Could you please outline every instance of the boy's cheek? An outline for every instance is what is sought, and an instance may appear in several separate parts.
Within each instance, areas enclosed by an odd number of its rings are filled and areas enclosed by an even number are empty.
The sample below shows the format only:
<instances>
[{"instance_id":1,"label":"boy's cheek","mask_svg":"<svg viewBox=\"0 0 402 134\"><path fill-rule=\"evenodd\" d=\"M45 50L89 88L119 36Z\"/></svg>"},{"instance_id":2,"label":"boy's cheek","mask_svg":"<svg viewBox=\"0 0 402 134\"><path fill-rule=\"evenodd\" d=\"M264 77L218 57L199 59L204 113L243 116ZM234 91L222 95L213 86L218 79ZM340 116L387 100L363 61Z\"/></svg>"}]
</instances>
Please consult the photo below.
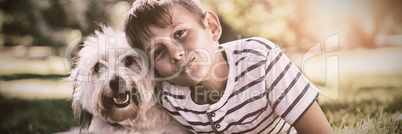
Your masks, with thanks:
<instances>
[{"instance_id":1,"label":"boy's cheek","mask_svg":"<svg viewBox=\"0 0 402 134\"><path fill-rule=\"evenodd\" d=\"M155 64L154 69L155 67L155 72L156 74L165 76L166 74L166 68L167 68L169 67L165 64L166 65L160 64Z\"/></svg>"},{"instance_id":2,"label":"boy's cheek","mask_svg":"<svg viewBox=\"0 0 402 134\"><path fill-rule=\"evenodd\" d=\"M155 71L156 75L161 77L165 77L165 75L164 75L155 69Z\"/></svg>"}]
</instances>

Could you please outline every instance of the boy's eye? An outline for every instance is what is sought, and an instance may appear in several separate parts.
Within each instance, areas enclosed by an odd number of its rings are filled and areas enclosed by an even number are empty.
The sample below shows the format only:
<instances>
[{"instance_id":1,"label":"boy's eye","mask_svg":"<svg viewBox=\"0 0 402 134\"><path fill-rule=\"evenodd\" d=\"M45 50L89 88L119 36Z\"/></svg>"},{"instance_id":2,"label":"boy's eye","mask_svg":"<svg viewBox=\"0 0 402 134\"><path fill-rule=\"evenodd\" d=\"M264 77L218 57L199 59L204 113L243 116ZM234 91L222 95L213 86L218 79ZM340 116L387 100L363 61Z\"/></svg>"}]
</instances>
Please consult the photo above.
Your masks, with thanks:
<instances>
[{"instance_id":1,"label":"boy's eye","mask_svg":"<svg viewBox=\"0 0 402 134\"><path fill-rule=\"evenodd\" d=\"M164 48L160 48L156 49L154 53L154 57L156 57L163 53L165 50Z\"/></svg>"},{"instance_id":2,"label":"boy's eye","mask_svg":"<svg viewBox=\"0 0 402 134\"><path fill-rule=\"evenodd\" d=\"M174 33L174 38L176 39L181 37L185 32L185 30L178 30L178 31Z\"/></svg>"}]
</instances>

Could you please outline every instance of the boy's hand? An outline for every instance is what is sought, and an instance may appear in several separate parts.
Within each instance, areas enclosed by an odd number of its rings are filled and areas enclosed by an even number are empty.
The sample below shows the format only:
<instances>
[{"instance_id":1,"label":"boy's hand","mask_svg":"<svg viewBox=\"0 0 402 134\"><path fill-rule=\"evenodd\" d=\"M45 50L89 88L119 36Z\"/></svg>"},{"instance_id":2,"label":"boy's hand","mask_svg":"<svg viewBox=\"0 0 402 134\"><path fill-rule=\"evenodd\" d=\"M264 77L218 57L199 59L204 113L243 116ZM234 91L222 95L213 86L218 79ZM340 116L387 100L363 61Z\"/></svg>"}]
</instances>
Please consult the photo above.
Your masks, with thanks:
<instances>
[{"instance_id":1,"label":"boy's hand","mask_svg":"<svg viewBox=\"0 0 402 134\"><path fill-rule=\"evenodd\" d=\"M295 122L294 126L298 133L305 134L303 133L316 134L322 134L333 133L333 131L328 122L322 111L316 101L312 105L305 114L301 117L299 121Z\"/></svg>"}]
</instances>

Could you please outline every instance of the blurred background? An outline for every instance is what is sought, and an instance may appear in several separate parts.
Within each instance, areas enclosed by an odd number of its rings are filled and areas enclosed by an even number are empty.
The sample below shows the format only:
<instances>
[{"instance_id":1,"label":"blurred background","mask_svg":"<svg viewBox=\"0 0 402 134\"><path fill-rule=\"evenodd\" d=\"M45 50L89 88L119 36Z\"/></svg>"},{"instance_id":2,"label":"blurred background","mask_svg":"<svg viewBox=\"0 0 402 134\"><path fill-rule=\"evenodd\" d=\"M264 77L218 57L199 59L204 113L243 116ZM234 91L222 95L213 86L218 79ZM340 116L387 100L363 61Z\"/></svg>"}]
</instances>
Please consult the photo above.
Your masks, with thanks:
<instances>
[{"instance_id":1,"label":"blurred background","mask_svg":"<svg viewBox=\"0 0 402 134\"><path fill-rule=\"evenodd\" d=\"M336 133L401 133L402 107L402 0L385 0L381 1L371 0L362 1L358 0L289 0L285 1L277 0L233 0L229 1L201 0L202 5L207 9L214 11L220 18L223 31L220 43L256 36L266 38L280 46L285 53L321 91L319 102L326 116ZM71 55L67 50L68 46L74 46L82 41L83 37L92 36L98 24L105 24L122 29L124 17L133 1L106 0L102 1L90 0L0 0L0 123L0 133L50 133L66 131L78 124L74 119L68 98L72 95L72 88L64 78L68 76L71 66L68 59Z\"/></svg>"}]
</instances>

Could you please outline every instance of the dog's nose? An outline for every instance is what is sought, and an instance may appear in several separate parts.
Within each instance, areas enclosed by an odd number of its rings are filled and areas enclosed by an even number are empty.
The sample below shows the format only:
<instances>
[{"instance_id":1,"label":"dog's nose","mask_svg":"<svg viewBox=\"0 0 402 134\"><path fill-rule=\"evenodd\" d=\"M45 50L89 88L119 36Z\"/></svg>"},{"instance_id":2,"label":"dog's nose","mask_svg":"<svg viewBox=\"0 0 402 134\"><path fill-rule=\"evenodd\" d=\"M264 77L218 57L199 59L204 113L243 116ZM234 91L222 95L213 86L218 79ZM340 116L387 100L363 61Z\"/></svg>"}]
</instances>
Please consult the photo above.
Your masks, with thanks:
<instances>
[{"instance_id":1,"label":"dog's nose","mask_svg":"<svg viewBox=\"0 0 402 134\"><path fill-rule=\"evenodd\" d=\"M114 91L119 91L119 93L122 92L124 92L125 84L125 82L123 78L119 76L116 76L112 78L109 84L110 88Z\"/></svg>"}]
</instances>

